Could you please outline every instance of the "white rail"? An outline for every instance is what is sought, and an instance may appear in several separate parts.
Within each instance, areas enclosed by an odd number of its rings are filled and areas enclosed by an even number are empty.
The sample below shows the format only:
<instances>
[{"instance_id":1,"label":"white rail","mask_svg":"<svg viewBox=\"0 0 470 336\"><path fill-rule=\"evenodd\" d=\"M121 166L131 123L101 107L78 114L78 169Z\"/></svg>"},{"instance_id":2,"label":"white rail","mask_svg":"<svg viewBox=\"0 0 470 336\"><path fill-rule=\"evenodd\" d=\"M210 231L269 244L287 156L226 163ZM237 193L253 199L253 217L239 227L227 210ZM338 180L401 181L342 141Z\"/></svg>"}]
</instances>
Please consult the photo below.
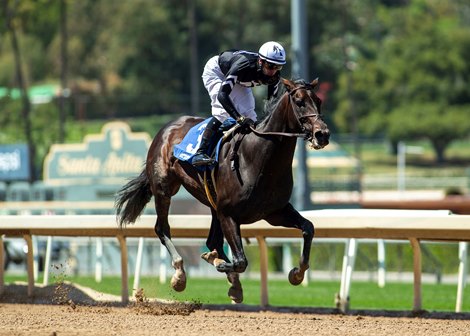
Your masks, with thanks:
<instances>
[{"instance_id":1,"label":"white rail","mask_svg":"<svg viewBox=\"0 0 470 336\"><path fill-rule=\"evenodd\" d=\"M447 210L410 210L349 209L345 210L318 210L301 213L315 224L315 238L346 238L350 239L361 238L407 240L412 244L414 259L414 297L412 309L416 311L422 309L421 294L421 251L419 241L427 240L465 242L470 241L470 215L452 215ZM52 216L26 215L24 216L0 216L0 244L2 235L9 236L24 237L28 244L28 294L33 295L34 282L32 236L70 236L117 237L121 249L122 301L127 302L129 298L127 266L127 237L155 237L154 227L155 216L143 215L138 222L120 230L113 215L64 215ZM272 237L281 238L301 238L301 232L297 230L271 226L263 220L253 224L242 226L242 237L256 238L259 244L261 263L261 306L268 306L268 288L267 251L266 238ZM211 216L203 215L171 215L170 219L172 238L206 238L209 230ZM340 296L338 300L338 307L344 311L348 309L349 285L355 256L354 249L349 248L345 256ZM466 270L466 243L461 243L458 294L463 296L463 288ZM3 292L4 284L3 268L0 267L0 293ZM460 295L457 299L456 310L460 312L462 299ZM0 265L3 265L3 249L0 248Z\"/></svg>"}]
</instances>

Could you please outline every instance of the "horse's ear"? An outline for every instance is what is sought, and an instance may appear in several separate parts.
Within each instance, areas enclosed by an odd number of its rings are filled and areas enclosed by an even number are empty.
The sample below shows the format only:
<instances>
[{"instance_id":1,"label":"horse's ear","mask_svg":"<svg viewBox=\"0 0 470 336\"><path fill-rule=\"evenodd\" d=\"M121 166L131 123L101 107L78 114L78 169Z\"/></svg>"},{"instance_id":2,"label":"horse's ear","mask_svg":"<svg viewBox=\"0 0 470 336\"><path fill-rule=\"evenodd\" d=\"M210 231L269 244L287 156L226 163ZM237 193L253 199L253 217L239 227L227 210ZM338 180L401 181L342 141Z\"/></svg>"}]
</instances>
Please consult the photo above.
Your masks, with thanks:
<instances>
[{"instance_id":1,"label":"horse's ear","mask_svg":"<svg viewBox=\"0 0 470 336\"><path fill-rule=\"evenodd\" d=\"M318 85L319 81L319 80L318 76L317 78L313 80L310 84L312 87L313 88L314 88Z\"/></svg>"},{"instance_id":2,"label":"horse's ear","mask_svg":"<svg viewBox=\"0 0 470 336\"><path fill-rule=\"evenodd\" d=\"M290 80L283 78L281 78L281 80L285 86L287 91L289 92L295 88L295 83Z\"/></svg>"}]
</instances>

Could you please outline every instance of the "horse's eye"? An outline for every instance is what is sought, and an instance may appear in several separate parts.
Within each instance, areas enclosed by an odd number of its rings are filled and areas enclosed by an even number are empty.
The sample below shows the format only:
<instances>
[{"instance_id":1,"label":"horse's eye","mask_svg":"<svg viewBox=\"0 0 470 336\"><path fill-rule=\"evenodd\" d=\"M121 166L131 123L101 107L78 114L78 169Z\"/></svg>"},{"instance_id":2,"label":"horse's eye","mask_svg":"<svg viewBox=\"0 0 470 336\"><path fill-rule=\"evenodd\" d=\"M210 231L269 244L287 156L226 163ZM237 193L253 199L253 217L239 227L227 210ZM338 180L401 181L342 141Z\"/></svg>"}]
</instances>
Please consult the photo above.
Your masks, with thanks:
<instances>
[{"instance_id":1,"label":"horse's eye","mask_svg":"<svg viewBox=\"0 0 470 336\"><path fill-rule=\"evenodd\" d=\"M305 103L303 99L295 99L295 104L299 107L304 107L305 105Z\"/></svg>"}]
</instances>

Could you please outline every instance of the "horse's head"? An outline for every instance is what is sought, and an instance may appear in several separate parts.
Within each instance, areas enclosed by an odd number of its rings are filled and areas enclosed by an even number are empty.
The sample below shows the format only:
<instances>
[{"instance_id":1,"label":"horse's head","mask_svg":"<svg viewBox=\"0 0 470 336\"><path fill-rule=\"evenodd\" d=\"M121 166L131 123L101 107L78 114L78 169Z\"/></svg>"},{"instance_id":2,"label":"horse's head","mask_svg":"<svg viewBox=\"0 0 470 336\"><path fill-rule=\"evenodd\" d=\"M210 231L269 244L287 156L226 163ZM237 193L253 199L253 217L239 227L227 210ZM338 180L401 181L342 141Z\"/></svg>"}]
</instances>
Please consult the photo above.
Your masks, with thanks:
<instances>
[{"instance_id":1,"label":"horse's head","mask_svg":"<svg viewBox=\"0 0 470 336\"><path fill-rule=\"evenodd\" d=\"M302 81L292 81L283 78L282 80L288 93L291 107L296 119L296 122L305 136L306 140L310 141L314 149L320 149L328 145L330 133L327 125L323 119L321 112L321 99L315 94L314 89L318 83L318 78L309 83Z\"/></svg>"}]
</instances>

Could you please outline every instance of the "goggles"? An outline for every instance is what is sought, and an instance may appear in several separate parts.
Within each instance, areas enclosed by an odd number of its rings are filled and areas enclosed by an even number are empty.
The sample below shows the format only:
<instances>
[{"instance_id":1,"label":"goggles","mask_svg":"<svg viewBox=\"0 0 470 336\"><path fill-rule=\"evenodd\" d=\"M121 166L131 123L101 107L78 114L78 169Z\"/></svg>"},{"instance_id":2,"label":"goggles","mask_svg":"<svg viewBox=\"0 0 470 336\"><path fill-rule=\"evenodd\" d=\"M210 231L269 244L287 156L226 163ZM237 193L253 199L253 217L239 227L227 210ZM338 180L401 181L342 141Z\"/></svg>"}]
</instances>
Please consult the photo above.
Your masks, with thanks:
<instances>
[{"instance_id":1,"label":"goggles","mask_svg":"<svg viewBox=\"0 0 470 336\"><path fill-rule=\"evenodd\" d=\"M272 70L281 70L283 67L283 65L278 64L270 63L266 61L263 62L265 67L267 68L265 69Z\"/></svg>"}]
</instances>

